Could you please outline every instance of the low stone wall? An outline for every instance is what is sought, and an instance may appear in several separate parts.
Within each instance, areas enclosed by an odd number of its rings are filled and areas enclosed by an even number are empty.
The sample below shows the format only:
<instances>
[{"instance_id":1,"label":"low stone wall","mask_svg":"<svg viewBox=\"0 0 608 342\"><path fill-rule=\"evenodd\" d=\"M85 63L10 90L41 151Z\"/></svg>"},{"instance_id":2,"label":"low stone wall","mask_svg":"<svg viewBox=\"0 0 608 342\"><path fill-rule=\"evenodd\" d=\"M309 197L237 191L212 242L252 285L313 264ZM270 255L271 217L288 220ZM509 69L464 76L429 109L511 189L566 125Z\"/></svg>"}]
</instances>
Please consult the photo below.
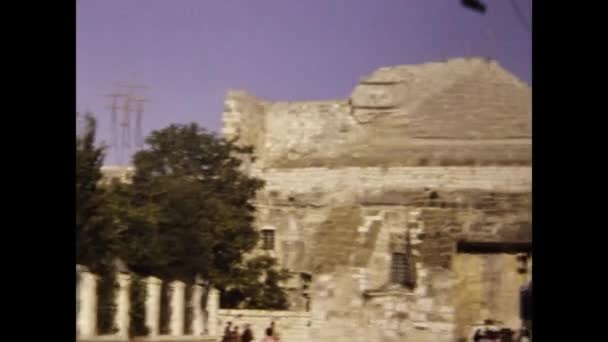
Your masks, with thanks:
<instances>
[{"instance_id":1,"label":"low stone wall","mask_svg":"<svg viewBox=\"0 0 608 342\"><path fill-rule=\"evenodd\" d=\"M245 324L250 324L256 341L260 340L264 336L266 328L268 328L273 320L281 337L281 341L310 341L310 330L312 323L312 315L308 312L277 311L265 310L238 310L220 309L217 322L218 326L218 331L223 332L227 322L231 322L239 327L239 331L243 332Z\"/></svg>"},{"instance_id":2,"label":"low stone wall","mask_svg":"<svg viewBox=\"0 0 608 342\"><path fill-rule=\"evenodd\" d=\"M135 336L144 340L180 341L184 340L193 341L203 341L217 339L218 333L214 325L212 326L206 323L217 321L217 311L219 307L219 291L214 288L205 289L202 283L193 284L191 300L192 313L190 320L186 322L185 311L186 307L185 284L179 281L173 281L168 284L172 287L170 302L171 310L169 335L160 335L161 289L162 280L154 277L149 277L145 279L146 295L144 306L145 324L148 331L147 336ZM98 303L98 288L97 284L100 277L88 271L86 267L77 264L76 313L76 329L78 341L125 341L130 339L131 311L133 307L130 289L132 285L132 275L125 273L116 274L118 286L114 295L116 308L114 315L114 325L117 330L115 334L107 335L100 335L98 329L97 307ZM184 324L190 324L190 332L186 333ZM202 296L206 296L206 307L202 306Z\"/></svg>"},{"instance_id":3,"label":"low stone wall","mask_svg":"<svg viewBox=\"0 0 608 342\"><path fill-rule=\"evenodd\" d=\"M218 337L210 336L182 336L178 337L166 336L159 336L155 337L136 337L128 341L154 342L217 342L220 340ZM112 336L100 336L84 339L79 339L76 341L81 342L123 342L126 340L117 339Z\"/></svg>"},{"instance_id":4,"label":"low stone wall","mask_svg":"<svg viewBox=\"0 0 608 342\"><path fill-rule=\"evenodd\" d=\"M448 190L476 189L490 191L529 192L531 188L531 180L532 172L530 166L517 166L513 167L394 167L388 168L374 167L360 168L356 167L335 169L325 168L277 169L268 169L261 172L256 172L252 175L266 180L265 191L299 194L306 193L323 193L348 192L350 198L352 193L363 195L374 190L380 190L421 189L426 188Z\"/></svg>"},{"instance_id":5,"label":"low stone wall","mask_svg":"<svg viewBox=\"0 0 608 342\"><path fill-rule=\"evenodd\" d=\"M433 299L428 297L424 297L399 289L394 291L387 291L371 294L367 299L363 309L366 321L369 340L378 341L432 341L436 342L445 341L453 341L453 308L444 305L439 309L433 309L432 305Z\"/></svg>"}]
</instances>

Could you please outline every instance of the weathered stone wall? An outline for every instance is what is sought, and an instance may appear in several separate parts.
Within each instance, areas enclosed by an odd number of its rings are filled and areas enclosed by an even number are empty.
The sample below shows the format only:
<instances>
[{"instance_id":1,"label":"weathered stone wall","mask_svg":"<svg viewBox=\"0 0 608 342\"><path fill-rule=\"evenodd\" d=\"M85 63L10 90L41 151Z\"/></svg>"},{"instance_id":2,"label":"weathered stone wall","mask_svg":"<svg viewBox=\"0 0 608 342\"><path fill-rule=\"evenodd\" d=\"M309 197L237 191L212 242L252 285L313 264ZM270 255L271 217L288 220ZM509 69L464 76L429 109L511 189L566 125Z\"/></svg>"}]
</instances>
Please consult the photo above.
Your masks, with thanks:
<instances>
[{"instance_id":1,"label":"weathered stone wall","mask_svg":"<svg viewBox=\"0 0 608 342\"><path fill-rule=\"evenodd\" d=\"M531 87L516 79L494 62L481 59L454 59L443 63L432 63L382 68L362 80L354 89L349 99L332 101L278 102L264 101L242 93L229 93L226 102L224 133L229 136L246 131L249 136L243 138L243 142L257 144L261 156L256 166L280 168L326 166L338 167L349 166L414 166L437 165L529 165L531 158Z\"/></svg>"},{"instance_id":2,"label":"weathered stone wall","mask_svg":"<svg viewBox=\"0 0 608 342\"><path fill-rule=\"evenodd\" d=\"M101 184L108 184L115 180L122 182L127 182L127 183L131 181L135 171L133 167L121 166L103 166L101 169L102 177Z\"/></svg>"},{"instance_id":3,"label":"weathered stone wall","mask_svg":"<svg viewBox=\"0 0 608 342\"><path fill-rule=\"evenodd\" d=\"M356 334L374 333L377 328L387 335L382 340L407 336L428 336L429 340L448 337L456 327L454 295L454 287L457 282L457 273L453 270L456 242L460 240L483 241L531 241L530 192L495 192L479 190L456 190L447 192L419 189L396 196L392 203L378 204L354 203L321 207L305 206L279 206L262 208L259 221L276 226L278 257L288 269L312 273L312 312L322 316L312 330L321 340L329 340L334 337L325 334L351 334L353 329L363 329ZM406 291L397 298L389 296L364 300L364 294L369 291L384 291L389 284L391 252L394 239L410 232L417 277L417 287L412 291ZM289 229L289 221L297 221L299 240L294 240ZM302 248L298 251L283 247L288 240L301 242ZM378 302L388 304L380 318L374 313ZM518 288L521 283L510 284ZM473 272L482 270L473 268Z\"/></svg>"},{"instance_id":4,"label":"weathered stone wall","mask_svg":"<svg viewBox=\"0 0 608 342\"><path fill-rule=\"evenodd\" d=\"M338 151L347 149L350 144L355 143L358 137L357 131L361 131L357 123L350 115L351 108L346 100L339 101L297 102L276 102L269 106L267 116L267 131L260 165L296 165L303 159L307 160L320 159L331 159L339 156Z\"/></svg>"},{"instance_id":5,"label":"weathered stone wall","mask_svg":"<svg viewBox=\"0 0 608 342\"><path fill-rule=\"evenodd\" d=\"M514 192L529 191L531 186L531 169L528 165L520 167L395 167L391 168L371 167L353 167L333 169L324 168L267 169L262 172L252 173L258 177L262 177L267 181L264 190L273 201L289 200L278 196L279 191L283 195L300 196L302 201L307 201L303 195L315 194L328 197L336 196L340 193L358 194L364 197L373 197L374 192L395 192L400 190L423 189L441 190L448 191L462 189L476 189L488 191L501 191ZM309 201L318 203L318 198Z\"/></svg>"},{"instance_id":6,"label":"weathered stone wall","mask_svg":"<svg viewBox=\"0 0 608 342\"><path fill-rule=\"evenodd\" d=\"M355 112L366 113L376 108L383 108L384 112L366 120L366 123L397 125L396 133L409 138L444 138L481 140L488 139L531 138L531 103L529 87L514 78L495 62L476 59L454 59L443 63L430 63L413 66L399 66L379 69L357 86L351 96Z\"/></svg>"},{"instance_id":7,"label":"weathered stone wall","mask_svg":"<svg viewBox=\"0 0 608 342\"><path fill-rule=\"evenodd\" d=\"M525 274L519 274L517 270L520 263L513 254L455 254L453 269L457 277L453 295L453 304L456 310L455 314L457 325L456 334L458 338L465 338L470 336L471 331L465 328L472 325L478 324L488 317L492 317L508 326L519 326L519 293L521 284L527 283L529 276Z\"/></svg>"},{"instance_id":8,"label":"weathered stone wall","mask_svg":"<svg viewBox=\"0 0 608 342\"><path fill-rule=\"evenodd\" d=\"M256 342L260 340L265 336L265 330L269 327L271 322L275 322L275 326L283 341L309 341L310 330L312 322L310 313L285 311L259 310L237 310L219 309L218 331L223 332L227 322L232 322L232 325L238 326L240 332L244 331L245 324L250 324Z\"/></svg>"},{"instance_id":9,"label":"weathered stone wall","mask_svg":"<svg viewBox=\"0 0 608 342\"><path fill-rule=\"evenodd\" d=\"M498 316L486 318L506 319L513 326L514 292L522 283L512 275L516 268L514 255L501 256L499 261L484 262L494 257L460 258L456 247L458 241L531 242L531 89L491 61L479 59L457 59L442 63L382 68L360 82L347 100L316 102L266 102L251 113L252 118L264 117L263 131L245 120L249 113L244 112L228 126L250 129L258 148L258 159L249 172L266 181L266 187L258 194L256 226L275 229L276 249L272 252L291 272L311 274L311 324L308 337L315 341L456 341L478 317L460 313L467 297L491 300L490 290L504 292L490 307L509 302L504 311L489 309L479 314ZM414 266L415 285L412 289L390 282L391 253L407 251ZM498 280L493 274L501 268L509 268L508 273ZM470 266L474 276L462 272Z\"/></svg>"},{"instance_id":10,"label":"weathered stone wall","mask_svg":"<svg viewBox=\"0 0 608 342\"><path fill-rule=\"evenodd\" d=\"M222 130L222 136L229 139L238 138L239 143L246 145L252 145L258 150L263 149L263 143L266 132L265 126L266 124L266 110L267 102L257 97L253 96L242 90L232 90L227 93L224 111L222 118L223 123Z\"/></svg>"}]
</instances>

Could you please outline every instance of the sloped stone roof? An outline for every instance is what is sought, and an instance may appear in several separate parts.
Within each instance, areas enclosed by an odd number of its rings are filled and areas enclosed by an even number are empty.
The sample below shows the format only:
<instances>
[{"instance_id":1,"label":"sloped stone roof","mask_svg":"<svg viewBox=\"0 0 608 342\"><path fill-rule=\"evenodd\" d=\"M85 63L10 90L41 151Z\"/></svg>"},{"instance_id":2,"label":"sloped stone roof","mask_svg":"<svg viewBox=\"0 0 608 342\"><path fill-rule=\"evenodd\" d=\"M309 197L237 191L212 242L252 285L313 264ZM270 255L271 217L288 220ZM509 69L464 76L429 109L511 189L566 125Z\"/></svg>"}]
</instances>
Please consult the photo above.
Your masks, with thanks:
<instances>
[{"instance_id":1,"label":"sloped stone roof","mask_svg":"<svg viewBox=\"0 0 608 342\"><path fill-rule=\"evenodd\" d=\"M250 98L243 100L231 95L227 101L237 110L224 114L226 119L225 131L240 131L245 143L254 145L258 154L258 165L262 167L292 168L305 167L379 166L472 165L531 165L531 125L532 121L531 88L494 61L480 58L457 58L442 62L383 67L362 78L347 100L327 101L278 102ZM264 104L251 111L248 102L260 101Z\"/></svg>"}]
</instances>

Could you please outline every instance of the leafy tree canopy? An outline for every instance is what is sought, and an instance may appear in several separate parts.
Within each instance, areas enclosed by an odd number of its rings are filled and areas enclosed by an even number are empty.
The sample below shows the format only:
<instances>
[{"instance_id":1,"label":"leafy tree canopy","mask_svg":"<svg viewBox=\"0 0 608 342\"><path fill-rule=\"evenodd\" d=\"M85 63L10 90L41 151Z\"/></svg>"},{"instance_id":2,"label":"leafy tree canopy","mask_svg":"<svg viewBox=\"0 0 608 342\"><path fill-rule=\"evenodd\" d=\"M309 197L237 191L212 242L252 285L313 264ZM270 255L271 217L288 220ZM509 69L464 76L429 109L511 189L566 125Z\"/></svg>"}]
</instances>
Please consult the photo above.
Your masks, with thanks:
<instances>
[{"instance_id":1,"label":"leafy tree canopy","mask_svg":"<svg viewBox=\"0 0 608 342\"><path fill-rule=\"evenodd\" d=\"M222 308L272 309L279 310L288 308L288 302L287 295L279 285L290 278L288 271L283 269L278 269L276 259L266 256L259 256L249 260L242 266L234 270L235 274L231 278L235 280L222 294L221 303Z\"/></svg>"},{"instance_id":2,"label":"leafy tree canopy","mask_svg":"<svg viewBox=\"0 0 608 342\"><path fill-rule=\"evenodd\" d=\"M230 270L241 264L243 254L253 249L259 236L253 227L254 209L251 201L263 184L261 180L249 177L240 171L241 160L239 156L250 156L253 149L240 147L218 137L195 124L185 125L172 125L162 130L153 132L146 140L148 148L134 155L135 174L132 185L132 205L139 209L153 204L157 219L154 226L157 238L153 246L163 257L152 266L166 277L188 280L198 274L220 286L229 281Z\"/></svg>"},{"instance_id":3,"label":"leafy tree canopy","mask_svg":"<svg viewBox=\"0 0 608 342\"><path fill-rule=\"evenodd\" d=\"M82 192L82 209L94 207L80 214L87 223L97 216L102 234L90 235L88 229L84 234L89 240L88 244L82 244L80 249L90 248L98 242L95 252L82 253L93 256L81 260L85 263L102 254L105 264L118 257L135 273L192 282L198 274L221 290L223 302L232 307L238 305L250 308L287 308L286 296L278 284L288 277L286 272L279 270L274 259L266 257L244 260L244 255L254 249L259 237L253 226L254 208L251 202L257 192L263 185L263 181L248 176L239 170L243 158L253 158L251 147L242 147L220 138L195 124L175 125L153 132L146 140L147 148L134 155L135 173L131 184L115 182L102 189L97 186L101 176L99 170L104 151L93 146L94 124L89 139L83 142L87 152L87 166L77 176L84 185L77 184L77 192Z\"/></svg>"},{"instance_id":4,"label":"leafy tree canopy","mask_svg":"<svg viewBox=\"0 0 608 342\"><path fill-rule=\"evenodd\" d=\"M104 148L95 146L95 121L92 117L86 116L84 132L77 136L76 143L76 248L76 257L77 263L85 265L97 270L103 267L107 267L111 264L112 246L113 248L112 230L102 213L105 193L98 185L102 176L100 170L104 156Z\"/></svg>"}]
</instances>

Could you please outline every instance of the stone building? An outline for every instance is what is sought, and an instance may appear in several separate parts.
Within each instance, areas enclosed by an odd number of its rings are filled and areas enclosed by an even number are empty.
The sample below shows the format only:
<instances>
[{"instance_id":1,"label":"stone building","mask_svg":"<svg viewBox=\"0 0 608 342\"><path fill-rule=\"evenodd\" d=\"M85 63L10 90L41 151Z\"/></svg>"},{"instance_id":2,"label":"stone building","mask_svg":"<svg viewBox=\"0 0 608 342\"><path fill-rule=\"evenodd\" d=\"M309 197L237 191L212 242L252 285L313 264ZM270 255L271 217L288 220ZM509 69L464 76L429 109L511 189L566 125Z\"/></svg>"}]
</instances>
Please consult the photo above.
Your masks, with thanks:
<instances>
[{"instance_id":1,"label":"stone building","mask_svg":"<svg viewBox=\"0 0 608 342\"><path fill-rule=\"evenodd\" d=\"M134 167L130 166L102 166L101 171L102 175L101 184L107 185L116 180L122 182L130 182L133 176L135 171Z\"/></svg>"},{"instance_id":2,"label":"stone building","mask_svg":"<svg viewBox=\"0 0 608 342\"><path fill-rule=\"evenodd\" d=\"M266 185L257 198L257 227L263 236L258 252L277 256L281 263L295 275L289 287L293 294L293 309L311 312L308 334L311 341L465 341L475 323L491 318L513 328L519 327L518 298L520 286L529 280L529 275L517 272L522 265L517 253L531 253L531 89L492 60L474 58L449 60L445 62L380 68L360 81L348 99L328 101L284 102L264 100L242 91L230 91L226 97L222 132L224 136L255 147L256 160L246 165L247 172L265 180Z\"/></svg>"}]
</instances>

